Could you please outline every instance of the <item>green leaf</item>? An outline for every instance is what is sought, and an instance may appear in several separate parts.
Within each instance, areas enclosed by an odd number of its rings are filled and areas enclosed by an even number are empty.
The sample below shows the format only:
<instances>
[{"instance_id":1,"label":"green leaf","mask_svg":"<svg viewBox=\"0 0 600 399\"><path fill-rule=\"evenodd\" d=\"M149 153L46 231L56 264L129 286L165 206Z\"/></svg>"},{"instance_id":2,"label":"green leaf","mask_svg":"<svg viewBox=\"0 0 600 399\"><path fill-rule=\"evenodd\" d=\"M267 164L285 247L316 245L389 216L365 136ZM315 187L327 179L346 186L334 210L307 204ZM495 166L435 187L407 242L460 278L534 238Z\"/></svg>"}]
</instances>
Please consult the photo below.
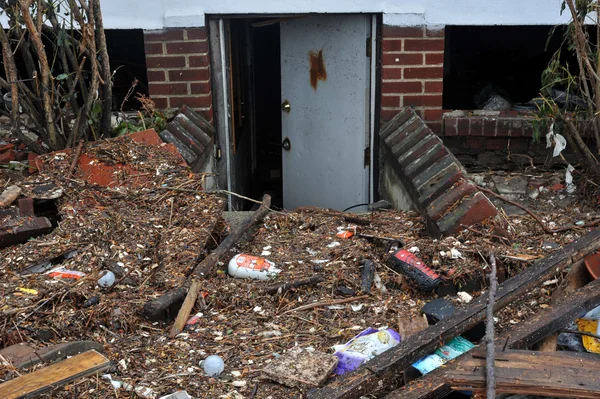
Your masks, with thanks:
<instances>
[{"instance_id":1,"label":"green leaf","mask_svg":"<svg viewBox=\"0 0 600 399\"><path fill-rule=\"evenodd\" d=\"M69 74L65 73L63 73L59 75L54 78L59 81L60 81L64 80L68 78Z\"/></svg>"}]
</instances>

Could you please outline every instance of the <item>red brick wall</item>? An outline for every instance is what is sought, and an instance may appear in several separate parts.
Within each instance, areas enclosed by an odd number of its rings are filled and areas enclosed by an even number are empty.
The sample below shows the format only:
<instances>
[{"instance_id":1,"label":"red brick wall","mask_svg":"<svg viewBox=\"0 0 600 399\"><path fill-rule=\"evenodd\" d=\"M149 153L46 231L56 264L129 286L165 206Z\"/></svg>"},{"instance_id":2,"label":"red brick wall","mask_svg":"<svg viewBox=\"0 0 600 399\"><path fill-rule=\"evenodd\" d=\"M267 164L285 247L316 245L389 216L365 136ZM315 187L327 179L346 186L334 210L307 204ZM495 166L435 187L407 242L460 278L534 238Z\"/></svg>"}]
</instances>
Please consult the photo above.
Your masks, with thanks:
<instances>
[{"instance_id":1,"label":"red brick wall","mask_svg":"<svg viewBox=\"0 0 600 399\"><path fill-rule=\"evenodd\" d=\"M144 32L147 72L148 76L150 96L159 108L175 108L185 104L199 112L209 120L212 120L212 99L210 75L207 33L205 28L192 28L188 29L172 29Z\"/></svg>"},{"instance_id":2,"label":"red brick wall","mask_svg":"<svg viewBox=\"0 0 600 399\"><path fill-rule=\"evenodd\" d=\"M440 135L442 123L443 62L444 58L444 29L429 29L425 27L399 27L383 26L382 63L382 86L381 117L383 122L390 120L402 107L413 106L434 132Z\"/></svg>"}]
</instances>

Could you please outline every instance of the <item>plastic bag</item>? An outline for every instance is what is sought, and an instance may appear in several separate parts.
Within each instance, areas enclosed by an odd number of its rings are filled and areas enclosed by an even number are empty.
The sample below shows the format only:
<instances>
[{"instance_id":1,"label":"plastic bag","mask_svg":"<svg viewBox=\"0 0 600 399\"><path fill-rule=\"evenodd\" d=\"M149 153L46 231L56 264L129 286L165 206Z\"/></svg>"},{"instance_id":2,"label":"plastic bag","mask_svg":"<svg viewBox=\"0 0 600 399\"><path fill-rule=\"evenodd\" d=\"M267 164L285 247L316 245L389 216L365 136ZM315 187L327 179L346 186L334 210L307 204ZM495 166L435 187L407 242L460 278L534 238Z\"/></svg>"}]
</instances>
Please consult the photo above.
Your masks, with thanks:
<instances>
[{"instance_id":1,"label":"plastic bag","mask_svg":"<svg viewBox=\"0 0 600 399\"><path fill-rule=\"evenodd\" d=\"M334 373L340 375L349 372L357 368L365 362L395 346L401 341L400 335L394 330L389 328L380 330L373 328L368 328L353 338L344 345L338 345L333 348L337 351L333 354L340 359Z\"/></svg>"}]
</instances>

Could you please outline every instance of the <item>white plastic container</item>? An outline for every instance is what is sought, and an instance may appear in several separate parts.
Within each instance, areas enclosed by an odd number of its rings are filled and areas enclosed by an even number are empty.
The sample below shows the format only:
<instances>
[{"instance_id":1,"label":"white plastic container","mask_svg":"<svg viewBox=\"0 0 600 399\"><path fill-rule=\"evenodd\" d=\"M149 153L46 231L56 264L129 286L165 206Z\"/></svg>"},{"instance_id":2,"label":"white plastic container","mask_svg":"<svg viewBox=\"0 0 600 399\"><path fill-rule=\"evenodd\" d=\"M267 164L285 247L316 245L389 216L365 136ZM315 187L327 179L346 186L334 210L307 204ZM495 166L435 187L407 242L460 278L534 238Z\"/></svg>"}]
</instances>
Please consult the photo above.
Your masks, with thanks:
<instances>
[{"instance_id":1,"label":"white plastic container","mask_svg":"<svg viewBox=\"0 0 600 399\"><path fill-rule=\"evenodd\" d=\"M231 259L228 265L228 271L231 276L239 278L247 278L252 279L265 280L276 277L281 271L281 269L276 268L274 263L264 258L259 257L246 254L238 254Z\"/></svg>"}]
</instances>

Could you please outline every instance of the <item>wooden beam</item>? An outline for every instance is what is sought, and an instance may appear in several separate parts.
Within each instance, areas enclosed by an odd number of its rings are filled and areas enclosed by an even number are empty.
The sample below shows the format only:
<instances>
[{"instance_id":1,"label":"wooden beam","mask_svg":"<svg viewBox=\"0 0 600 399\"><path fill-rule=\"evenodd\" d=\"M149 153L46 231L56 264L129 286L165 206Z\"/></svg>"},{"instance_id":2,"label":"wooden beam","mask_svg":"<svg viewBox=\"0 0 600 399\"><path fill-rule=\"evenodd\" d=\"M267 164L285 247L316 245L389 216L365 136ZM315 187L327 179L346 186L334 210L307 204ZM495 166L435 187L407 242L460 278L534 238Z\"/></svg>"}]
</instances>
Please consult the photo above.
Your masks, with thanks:
<instances>
[{"instance_id":1,"label":"wooden beam","mask_svg":"<svg viewBox=\"0 0 600 399\"><path fill-rule=\"evenodd\" d=\"M395 347L376 357L357 369L335 380L328 385L307 395L308 399L345 399L356 398L374 391L378 388L378 381L387 374L400 372L424 356L432 352L443 343L472 328L485 318L487 294L483 292L479 297L468 305L458 310L453 317L442 321L428 328L421 333L410 337ZM600 230L594 230L547 257L538 261L518 275L507 280L499 286L494 311L501 309L520 296L553 276L559 271L579 261L597 249L600 244Z\"/></svg>"},{"instance_id":2,"label":"wooden beam","mask_svg":"<svg viewBox=\"0 0 600 399\"><path fill-rule=\"evenodd\" d=\"M600 372L600 357L594 354L570 352L546 352L510 350L498 353L495 363L497 393L505 393L544 396L593 399L600 397L600 381L597 377ZM447 374L446 380L454 389L481 392L485 391L486 381L486 356L473 354L456 368Z\"/></svg>"},{"instance_id":3,"label":"wooden beam","mask_svg":"<svg viewBox=\"0 0 600 399\"><path fill-rule=\"evenodd\" d=\"M593 281L565 298L560 303L543 310L537 315L511 329L496 340L501 351L505 346L510 349L525 349L535 344L547 336L559 330L579 316L584 314L600 305L600 279ZM456 367L467 358L467 353L447 364L445 368L439 368L428 374L389 394L385 399L439 399L445 397L451 392L450 386L445 382L444 375Z\"/></svg>"},{"instance_id":4,"label":"wooden beam","mask_svg":"<svg viewBox=\"0 0 600 399\"><path fill-rule=\"evenodd\" d=\"M108 369L111 361L94 350L91 350L58 363L51 365L47 367L6 382L0 385L0 398L7 399L27 399L37 397L60 386L65 385L77 379L98 373Z\"/></svg>"}]
</instances>

